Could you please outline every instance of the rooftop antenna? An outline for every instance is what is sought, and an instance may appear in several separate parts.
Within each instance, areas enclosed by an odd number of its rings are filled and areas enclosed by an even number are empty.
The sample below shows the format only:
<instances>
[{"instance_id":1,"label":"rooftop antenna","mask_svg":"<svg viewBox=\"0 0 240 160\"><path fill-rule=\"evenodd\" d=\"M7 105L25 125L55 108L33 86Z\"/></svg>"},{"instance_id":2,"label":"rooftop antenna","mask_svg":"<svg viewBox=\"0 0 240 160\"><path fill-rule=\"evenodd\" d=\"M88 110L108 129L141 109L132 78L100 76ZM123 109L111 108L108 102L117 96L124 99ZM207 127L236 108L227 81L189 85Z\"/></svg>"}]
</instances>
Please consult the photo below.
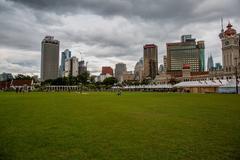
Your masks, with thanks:
<instances>
[{"instance_id":1,"label":"rooftop antenna","mask_svg":"<svg viewBox=\"0 0 240 160\"><path fill-rule=\"evenodd\" d=\"M79 51L81 61L83 61L83 55L82 57L83 52Z\"/></svg>"},{"instance_id":2,"label":"rooftop antenna","mask_svg":"<svg viewBox=\"0 0 240 160\"><path fill-rule=\"evenodd\" d=\"M223 21L223 17L221 17L221 23L222 31L221 29L222 33L224 32Z\"/></svg>"}]
</instances>

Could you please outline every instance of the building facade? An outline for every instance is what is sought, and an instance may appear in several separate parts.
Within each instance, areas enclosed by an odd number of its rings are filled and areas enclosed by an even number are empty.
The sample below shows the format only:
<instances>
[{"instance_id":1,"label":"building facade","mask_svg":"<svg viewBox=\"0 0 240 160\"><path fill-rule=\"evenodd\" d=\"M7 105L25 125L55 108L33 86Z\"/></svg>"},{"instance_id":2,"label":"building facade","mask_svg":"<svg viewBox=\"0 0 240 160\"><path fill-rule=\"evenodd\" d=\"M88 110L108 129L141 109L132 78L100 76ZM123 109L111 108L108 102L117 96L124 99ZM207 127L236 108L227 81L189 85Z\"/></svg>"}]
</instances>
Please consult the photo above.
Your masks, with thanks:
<instances>
[{"instance_id":1,"label":"building facade","mask_svg":"<svg viewBox=\"0 0 240 160\"><path fill-rule=\"evenodd\" d=\"M122 63L118 63L117 65L116 63L115 70L115 78L120 82L122 82L122 77L123 73L127 71L127 69L126 64Z\"/></svg>"},{"instance_id":2,"label":"building facade","mask_svg":"<svg viewBox=\"0 0 240 160\"><path fill-rule=\"evenodd\" d=\"M113 76L111 75L107 73L108 74L100 74L100 75L95 77L95 82L102 82L107 78L109 78Z\"/></svg>"},{"instance_id":3,"label":"building facade","mask_svg":"<svg viewBox=\"0 0 240 160\"><path fill-rule=\"evenodd\" d=\"M144 51L144 55L143 53L144 61L144 78L149 78L153 80L154 78L155 80L155 78L158 73L158 49L157 45L153 44L147 44L143 47Z\"/></svg>"},{"instance_id":4,"label":"building facade","mask_svg":"<svg viewBox=\"0 0 240 160\"><path fill-rule=\"evenodd\" d=\"M163 58L164 71L167 71L167 56L165 54Z\"/></svg>"},{"instance_id":5,"label":"building facade","mask_svg":"<svg viewBox=\"0 0 240 160\"><path fill-rule=\"evenodd\" d=\"M85 72L87 72L87 65L85 65L85 61L83 60L82 60L78 62L78 75L80 75L84 73Z\"/></svg>"},{"instance_id":6,"label":"building facade","mask_svg":"<svg viewBox=\"0 0 240 160\"><path fill-rule=\"evenodd\" d=\"M223 68L225 73L228 74L233 74L235 71L236 66L240 67L239 62L240 64L240 43L239 38L240 40L240 34L237 34L237 32L230 23L227 26L225 32L223 28L219 36L221 40L222 44L222 54Z\"/></svg>"},{"instance_id":7,"label":"building facade","mask_svg":"<svg viewBox=\"0 0 240 160\"><path fill-rule=\"evenodd\" d=\"M181 38L182 41L181 42L173 43L167 43L167 71L181 71L184 64L189 64L192 72L203 72L205 68L205 48L204 41L200 41L196 42L197 41L191 37L193 36L189 35L183 35Z\"/></svg>"},{"instance_id":8,"label":"building facade","mask_svg":"<svg viewBox=\"0 0 240 160\"><path fill-rule=\"evenodd\" d=\"M41 47L41 80L44 81L50 79L54 79L58 78L59 66L59 49L60 43L59 41L54 39L55 38L51 36L47 36L42 40Z\"/></svg>"},{"instance_id":9,"label":"building facade","mask_svg":"<svg viewBox=\"0 0 240 160\"><path fill-rule=\"evenodd\" d=\"M109 66L104 66L103 65L101 74L104 75L108 74L112 76L113 76L113 69Z\"/></svg>"},{"instance_id":10,"label":"building facade","mask_svg":"<svg viewBox=\"0 0 240 160\"><path fill-rule=\"evenodd\" d=\"M122 78L123 83L125 81L130 82L131 81L135 81L135 75L130 71L125 71L124 73L123 71Z\"/></svg>"},{"instance_id":11,"label":"building facade","mask_svg":"<svg viewBox=\"0 0 240 160\"><path fill-rule=\"evenodd\" d=\"M65 51L61 53L61 63L60 70L61 74L60 72L61 77L63 77L65 73L65 61L70 58L71 58L71 51L68 49L65 50Z\"/></svg>"},{"instance_id":12,"label":"building facade","mask_svg":"<svg viewBox=\"0 0 240 160\"><path fill-rule=\"evenodd\" d=\"M66 60L65 63L65 76L67 77L71 76L76 77L78 76L78 57L77 59L74 55L74 57L72 57Z\"/></svg>"}]
</instances>

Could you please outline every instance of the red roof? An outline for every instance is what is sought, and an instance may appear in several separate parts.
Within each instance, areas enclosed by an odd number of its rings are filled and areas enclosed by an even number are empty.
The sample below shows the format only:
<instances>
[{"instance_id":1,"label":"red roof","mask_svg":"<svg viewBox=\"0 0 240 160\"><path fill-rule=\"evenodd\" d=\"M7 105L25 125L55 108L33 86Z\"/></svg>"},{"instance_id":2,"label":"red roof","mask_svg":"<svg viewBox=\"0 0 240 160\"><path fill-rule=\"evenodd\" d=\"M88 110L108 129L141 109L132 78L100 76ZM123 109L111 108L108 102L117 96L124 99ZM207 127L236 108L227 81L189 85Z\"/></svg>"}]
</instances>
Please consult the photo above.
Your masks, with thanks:
<instances>
[{"instance_id":1,"label":"red roof","mask_svg":"<svg viewBox=\"0 0 240 160\"><path fill-rule=\"evenodd\" d=\"M227 27L227 30L223 33L227 36L237 35L235 34L237 33L235 29L233 29L231 24L230 21Z\"/></svg>"},{"instance_id":2,"label":"red roof","mask_svg":"<svg viewBox=\"0 0 240 160\"><path fill-rule=\"evenodd\" d=\"M201 76L202 74L202 76L206 75L206 76L210 73L207 71L203 72L191 72L191 76Z\"/></svg>"},{"instance_id":3,"label":"red roof","mask_svg":"<svg viewBox=\"0 0 240 160\"><path fill-rule=\"evenodd\" d=\"M26 86L24 85L31 86L32 85L32 81L34 80L13 80L12 82L12 86Z\"/></svg>"},{"instance_id":4,"label":"red roof","mask_svg":"<svg viewBox=\"0 0 240 160\"><path fill-rule=\"evenodd\" d=\"M183 64L183 69L190 69L190 64Z\"/></svg>"},{"instance_id":5,"label":"red roof","mask_svg":"<svg viewBox=\"0 0 240 160\"><path fill-rule=\"evenodd\" d=\"M171 77L179 78L177 77L182 77L182 71L180 70L176 71L173 71L167 72L167 74L173 76Z\"/></svg>"},{"instance_id":6,"label":"red roof","mask_svg":"<svg viewBox=\"0 0 240 160\"><path fill-rule=\"evenodd\" d=\"M146 48L156 48L158 46L154 44L147 44L144 46L144 50Z\"/></svg>"}]
</instances>

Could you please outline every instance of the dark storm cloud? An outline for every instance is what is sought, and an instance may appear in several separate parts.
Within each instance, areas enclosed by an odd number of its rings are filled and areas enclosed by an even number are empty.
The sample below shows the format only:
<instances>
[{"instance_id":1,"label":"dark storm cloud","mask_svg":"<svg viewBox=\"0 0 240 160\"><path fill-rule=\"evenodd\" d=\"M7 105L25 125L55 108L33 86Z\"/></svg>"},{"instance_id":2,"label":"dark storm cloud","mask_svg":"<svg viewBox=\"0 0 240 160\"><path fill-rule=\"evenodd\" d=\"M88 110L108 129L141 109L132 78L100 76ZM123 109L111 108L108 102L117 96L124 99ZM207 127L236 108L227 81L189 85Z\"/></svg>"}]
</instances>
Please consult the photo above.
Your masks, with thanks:
<instances>
[{"instance_id":1,"label":"dark storm cloud","mask_svg":"<svg viewBox=\"0 0 240 160\"><path fill-rule=\"evenodd\" d=\"M80 50L85 50L86 58L93 57L89 61L94 60L99 61L99 63L90 63L91 70L96 70L101 65L112 65L117 62L124 62L137 61L142 55L142 46L147 43L156 43L159 47L159 60L165 52L165 42L179 41L179 37L183 34L191 34L198 39L206 40L207 51L210 50L214 52L213 56L217 57L221 54L220 49L220 42L218 38L218 34L220 30L219 20L221 16L228 20L229 19L235 21L234 28L239 22L240 9L239 11L240 0L202 0L105 0L0 0L0 72L8 69L10 71L31 71L28 67L33 65L34 71L40 70L40 44L45 35L51 35L61 41L61 50L69 48L74 50L74 54ZM33 54L26 54L27 51ZM27 61L24 55L28 56Z\"/></svg>"},{"instance_id":2,"label":"dark storm cloud","mask_svg":"<svg viewBox=\"0 0 240 160\"><path fill-rule=\"evenodd\" d=\"M62 25L62 24L58 17L56 14L33 10L27 8L21 5L19 5L11 3L7 3L3 0L0 0L0 38L0 47L12 48L25 50L38 51L40 48L39 43L40 45L40 40L45 34L47 32L46 29L51 26ZM38 36L41 35L41 38Z\"/></svg>"},{"instance_id":3,"label":"dark storm cloud","mask_svg":"<svg viewBox=\"0 0 240 160\"><path fill-rule=\"evenodd\" d=\"M49 27L53 34L56 31L61 38L65 38L72 39L73 42L82 42L91 45L99 45L103 47L109 46L128 47L132 44L134 40L126 36L120 34L136 34L134 33L125 33L124 31L120 33L116 33L117 30L122 30L120 25L115 28L116 32L102 32L97 30L92 32L87 31L83 32L79 31L75 32L71 30L61 30L61 28L55 28L51 30L52 26L55 25L62 26L61 18L68 14L73 15L78 13L83 14L88 12L105 17L110 18L109 22L111 23L111 17L116 16L122 16L128 19L128 23L138 24L134 26L139 32L144 32L145 35L148 35L148 39L161 38L161 40L168 38L172 39L173 32L163 33L170 30L179 30L190 22L194 23L212 22L210 21L218 19L223 16L239 17L240 11L237 6L240 6L240 0L231 0L231 4L226 0L222 0L220 4L218 0L202 0L201 2L194 0L146 0L118 0L120 1L112 0L56 0L52 1L46 0L9 0L6 2L16 2L12 5L19 5L16 7L22 7L22 5L32 8L27 15L31 15L33 24L28 25L20 24L21 26L15 21L11 21L11 23L3 22L2 27L11 30L5 33L5 29L2 29L2 37L6 37L6 34L12 31L11 27L20 34L25 32L21 30L29 31L31 35L35 35L30 32L41 32L36 30L41 28L43 34L47 30L49 33ZM29 48L31 43L20 44L23 42L15 42L16 46L20 46L22 48ZM142 27L143 31L139 27L144 22L155 27L150 28ZM7 37L4 42L2 44L8 43ZM94 25L98 26L97 21ZM62 16L57 16L58 13Z\"/></svg>"},{"instance_id":4,"label":"dark storm cloud","mask_svg":"<svg viewBox=\"0 0 240 160\"><path fill-rule=\"evenodd\" d=\"M46 0L37 0L39 1L31 0L10 0L39 10L43 10L49 12L55 12L59 14L63 14L81 12L83 13L87 11L100 15L105 16L119 16L130 17L135 16L140 17L144 19L153 19L157 20L172 19L177 21L198 20L202 20L206 21L213 18L218 14L218 16L237 16L240 12L238 8L240 4L239 0L231 0L231 4L230 2L225 0L221 1L217 0L204 0L200 1L196 0L117 0L119 1L113 0L56 0L52 1ZM197 10L197 9L202 6L202 12ZM201 18L204 17L204 19Z\"/></svg>"}]
</instances>

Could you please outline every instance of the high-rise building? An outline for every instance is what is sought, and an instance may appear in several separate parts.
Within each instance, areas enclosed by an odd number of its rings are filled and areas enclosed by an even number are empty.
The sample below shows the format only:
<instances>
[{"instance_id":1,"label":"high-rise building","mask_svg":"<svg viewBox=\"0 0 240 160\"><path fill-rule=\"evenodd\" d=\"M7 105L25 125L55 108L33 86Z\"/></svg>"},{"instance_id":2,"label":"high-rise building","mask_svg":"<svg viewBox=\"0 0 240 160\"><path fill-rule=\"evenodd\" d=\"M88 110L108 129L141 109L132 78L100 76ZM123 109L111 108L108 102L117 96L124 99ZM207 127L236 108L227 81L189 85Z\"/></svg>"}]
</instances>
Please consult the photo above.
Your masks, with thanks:
<instances>
[{"instance_id":1,"label":"high-rise building","mask_svg":"<svg viewBox=\"0 0 240 160\"><path fill-rule=\"evenodd\" d=\"M134 69L134 73L135 77L134 79L137 81L141 82L143 80L144 66L143 58L141 58L136 64Z\"/></svg>"},{"instance_id":2,"label":"high-rise building","mask_svg":"<svg viewBox=\"0 0 240 160\"><path fill-rule=\"evenodd\" d=\"M207 66L207 70L210 71L212 71L214 68L214 64L212 55L211 54L208 58Z\"/></svg>"},{"instance_id":3,"label":"high-rise building","mask_svg":"<svg viewBox=\"0 0 240 160\"><path fill-rule=\"evenodd\" d=\"M131 71L125 71L124 73L123 71L122 78L123 83L125 80L125 82L128 81L129 82L130 81L134 81L135 79L134 80L135 76Z\"/></svg>"},{"instance_id":4,"label":"high-rise building","mask_svg":"<svg viewBox=\"0 0 240 160\"><path fill-rule=\"evenodd\" d=\"M157 45L153 44L147 44L143 47L144 49L144 78L149 78L153 80L156 76L158 73L158 49Z\"/></svg>"},{"instance_id":5,"label":"high-rise building","mask_svg":"<svg viewBox=\"0 0 240 160\"><path fill-rule=\"evenodd\" d=\"M164 71L167 71L167 56L165 54L163 58L164 66Z\"/></svg>"},{"instance_id":6,"label":"high-rise building","mask_svg":"<svg viewBox=\"0 0 240 160\"><path fill-rule=\"evenodd\" d=\"M181 38L181 42L192 41L196 39L192 38L192 35L182 35Z\"/></svg>"},{"instance_id":7,"label":"high-rise building","mask_svg":"<svg viewBox=\"0 0 240 160\"><path fill-rule=\"evenodd\" d=\"M0 74L0 81L9 81L13 79L13 77L11 73L7 73L3 72L4 73Z\"/></svg>"},{"instance_id":8,"label":"high-rise building","mask_svg":"<svg viewBox=\"0 0 240 160\"><path fill-rule=\"evenodd\" d=\"M181 37L182 42L172 43L167 43L167 70L171 72L172 71L178 71L182 70L184 64L189 64L192 72L203 72L205 68L205 48L204 41L200 41L196 42L197 41L191 37L193 36L189 35L185 35Z\"/></svg>"},{"instance_id":9,"label":"high-rise building","mask_svg":"<svg viewBox=\"0 0 240 160\"><path fill-rule=\"evenodd\" d=\"M115 77L120 83L122 81L122 77L123 73L127 71L127 69L126 64L122 63L118 63L117 65L116 63L115 70Z\"/></svg>"},{"instance_id":10,"label":"high-rise building","mask_svg":"<svg viewBox=\"0 0 240 160\"><path fill-rule=\"evenodd\" d=\"M71 51L68 49L65 50L65 51L61 53L61 64L60 68L61 76L63 77L65 73L65 61L70 58L71 58Z\"/></svg>"},{"instance_id":11,"label":"high-rise building","mask_svg":"<svg viewBox=\"0 0 240 160\"><path fill-rule=\"evenodd\" d=\"M240 59L240 34L237 34L237 32L233 27L229 21L229 25L228 23L227 28L224 32L224 30L222 26L222 30L219 36L222 42L222 50L223 68L226 74L227 73L231 73L235 72L235 68L237 64L237 62L239 67Z\"/></svg>"},{"instance_id":12,"label":"high-rise building","mask_svg":"<svg viewBox=\"0 0 240 160\"><path fill-rule=\"evenodd\" d=\"M164 65L161 64L159 67L159 72L164 72Z\"/></svg>"},{"instance_id":13,"label":"high-rise building","mask_svg":"<svg viewBox=\"0 0 240 160\"><path fill-rule=\"evenodd\" d=\"M222 66L221 63L215 63L215 70L222 70Z\"/></svg>"},{"instance_id":14,"label":"high-rise building","mask_svg":"<svg viewBox=\"0 0 240 160\"><path fill-rule=\"evenodd\" d=\"M66 60L65 63L65 76L67 77L71 76L76 77L78 76L78 57L77 59L74 55L74 57L72 57Z\"/></svg>"},{"instance_id":15,"label":"high-rise building","mask_svg":"<svg viewBox=\"0 0 240 160\"><path fill-rule=\"evenodd\" d=\"M84 73L85 72L87 72L87 65L85 65L85 61L84 60L80 60L82 61L78 62L78 74L80 75Z\"/></svg>"},{"instance_id":16,"label":"high-rise building","mask_svg":"<svg viewBox=\"0 0 240 160\"><path fill-rule=\"evenodd\" d=\"M112 76L113 76L113 69L109 66L103 66L102 69L102 73L100 74L104 75L108 74Z\"/></svg>"},{"instance_id":17,"label":"high-rise building","mask_svg":"<svg viewBox=\"0 0 240 160\"><path fill-rule=\"evenodd\" d=\"M44 81L50 79L55 79L58 77L59 67L59 49L60 43L59 41L54 39L55 38L51 36L47 36L42 40L41 47L41 80Z\"/></svg>"}]
</instances>

